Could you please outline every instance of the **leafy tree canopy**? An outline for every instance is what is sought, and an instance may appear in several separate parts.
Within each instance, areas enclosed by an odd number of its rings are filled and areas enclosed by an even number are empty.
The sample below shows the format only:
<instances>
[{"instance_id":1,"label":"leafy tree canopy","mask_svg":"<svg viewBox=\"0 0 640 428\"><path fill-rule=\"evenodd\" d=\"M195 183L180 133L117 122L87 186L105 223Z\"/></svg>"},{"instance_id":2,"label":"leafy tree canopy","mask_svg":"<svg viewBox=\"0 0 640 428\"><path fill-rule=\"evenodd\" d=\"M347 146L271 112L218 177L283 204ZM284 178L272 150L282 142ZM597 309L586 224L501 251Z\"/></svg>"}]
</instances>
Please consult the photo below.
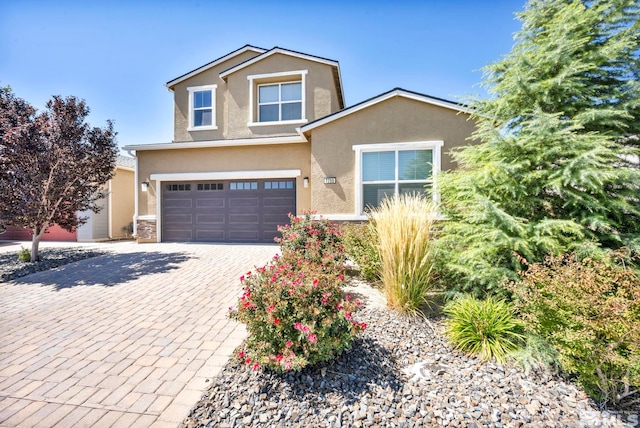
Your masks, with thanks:
<instances>
[{"instance_id":1,"label":"leafy tree canopy","mask_svg":"<svg viewBox=\"0 0 640 428\"><path fill-rule=\"evenodd\" d=\"M31 260L38 260L38 244L47 227L56 224L69 231L86 222L87 218L79 217L77 212L89 210L99 212L98 200L107 196L103 186L113 175L117 153L116 134L110 121L105 128L92 128L85 122L90 110L84 101L71 97L54 96L47 104L45 112L38 112L27 102L15 96L10 88L0 88L0 224L31 228L33 236Z\"/></svg>"},{"instance_id":2,"label":"leafy tree canopy","mask_svg":"<svg viewBox=\"0 0 640 428\"><path fill-rule=\"evenodd\" d=\"M510 53L484 69L484 84L491 97L472 101L477 129L473 137L479 144L470 145L452 154L461 168L441 177L440 185L444 212L450 220L444 228L443 247L450 251L445 272L463 289L480 293L490 291L505 277L514 278L521 267L514 253L519 253L529 261L541 261L545 255L585 249L595 250L640 245L640 140L640 29L638 4L632 0L530 0L523 12L516 15L523 23Z\"/></svg>"}]
</instances>

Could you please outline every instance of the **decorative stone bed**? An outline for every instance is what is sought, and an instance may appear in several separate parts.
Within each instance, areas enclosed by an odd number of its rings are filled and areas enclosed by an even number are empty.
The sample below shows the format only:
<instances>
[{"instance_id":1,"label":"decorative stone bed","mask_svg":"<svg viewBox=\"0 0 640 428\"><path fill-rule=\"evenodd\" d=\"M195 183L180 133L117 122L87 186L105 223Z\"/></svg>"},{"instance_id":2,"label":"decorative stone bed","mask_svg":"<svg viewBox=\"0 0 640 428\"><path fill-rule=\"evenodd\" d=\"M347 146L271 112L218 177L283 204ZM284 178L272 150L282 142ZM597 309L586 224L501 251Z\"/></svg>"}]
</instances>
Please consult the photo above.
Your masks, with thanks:
<instances>
[{"instance_id":1,"label":"decorative stone bed","mask_svg":"<svg viewBox=\"0 0 640 428\"><path fill-rule=\"evenodd\" d=\"M0 282L4 282L16 279L27 275L33 273L47 270L62 266L69 263L105 254L105 251L100 251L75 247L63 247L59 248L48 248L40 250L41 261L33 263L26 263L19 260L16 252L6 252L0 253Z\"/></svg>"},{"instance_id":2,"label":"decorative stone bed","mask_svg":"<svg viewBox=\"0 0 640 428\"><path fill-rule=\"evenodd\" d=\"M459 353L450 346L443 336L442 320L407 319L384 307L384 300L378 291L361 282L349 291L357 294L365 303L357 315L357 320L366 322L368 327L355 342L352 349L333 362L297 373L279 374L255 371L249 366L230 361L216 378L185 420L182 427L238 427L242 426L283 427L420 427L442 426L469 427L614 427L637 426L637 411L623 414L600 410L579 388L557 376L544 373L526 373L519 367L509 364L482 363L479 359Z\"/></svg>"}]
</instances>

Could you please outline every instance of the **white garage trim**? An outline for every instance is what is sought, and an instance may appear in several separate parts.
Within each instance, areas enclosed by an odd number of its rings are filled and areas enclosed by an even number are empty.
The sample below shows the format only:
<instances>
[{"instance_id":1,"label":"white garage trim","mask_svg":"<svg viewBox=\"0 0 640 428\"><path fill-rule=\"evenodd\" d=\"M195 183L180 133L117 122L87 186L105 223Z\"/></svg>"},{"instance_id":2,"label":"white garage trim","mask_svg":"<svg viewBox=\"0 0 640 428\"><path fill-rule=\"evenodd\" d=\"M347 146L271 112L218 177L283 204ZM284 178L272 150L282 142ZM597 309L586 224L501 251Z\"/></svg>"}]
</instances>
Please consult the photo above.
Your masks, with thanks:
<instances>
[{"instance_id":1,"label":"white garage trim","mask_svg":"<svg viewBox=\"0 0 640 428\"><path fill-rule=\"evenodd\" d=\"M181 173L158 173L149 175L151 180L164 181L179 181L202 180L222 180L245 179L266 179L289 178L301 176L301 170L297 169L290 170L261 170L239 171L215 172Z\"/></svg>"}]
</instances>

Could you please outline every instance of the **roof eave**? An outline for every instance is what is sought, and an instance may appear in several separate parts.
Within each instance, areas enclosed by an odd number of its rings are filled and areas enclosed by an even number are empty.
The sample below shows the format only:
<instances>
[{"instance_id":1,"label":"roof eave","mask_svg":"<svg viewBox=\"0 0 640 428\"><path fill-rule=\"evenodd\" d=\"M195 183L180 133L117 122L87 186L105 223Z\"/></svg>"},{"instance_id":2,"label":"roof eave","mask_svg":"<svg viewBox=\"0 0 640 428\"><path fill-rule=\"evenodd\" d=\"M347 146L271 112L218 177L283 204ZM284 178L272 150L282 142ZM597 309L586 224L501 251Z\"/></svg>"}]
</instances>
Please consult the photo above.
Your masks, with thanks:
<instances>
[{"instance_id":1,"label":"roof eave","mask_svg":"<svg viewBox=\"0 0 640 428\"><path fill-rule=\"evenodd\" d=\"M371 106L379 103L394 97L403 97L454 110L462 113L469 114L473 113L468 107L458 103L427 95L399 88L394 88L392 90L370 98L354 105L304 125L299 128L302 135L306 135L309 131Z\"/></svg>"},{"instance_id":2,"label":"roof eave","mask_svg":"<svg viewBox=\"0 0 640 428\"><path fill-rule=\"evenodd\" d=\"M243 62L220 73L219 77L223 79L232 74L246 67L264 59L274 54L279 53L296 57L329 65L334 66L339 68L339 65L338 61L328 59L299 52L293 51L278 47L273 48L253 58Z\"/></svg>"},{"instance_id":3,"label":"roof eave","mask_svg":"<svg viewBox=\"0 0 640 428\"><path fill-rule=\"evenodd\" d=\"M245 52L249 51L253 51L259 54L262 54L268 50L247 44L244 46L221 57L180 76L170 81L165 84L168 90L173 91L172 87L181 82L214 66Z\"/></svg>"},{"instance_id":4,"label":"roof eave","mask_svg":"<svg viewBox=\"0 0 640 428\"><path fill-rule=\"evenodd\" d=\"M217 147L234 147L241 146L264 145L294 144L308 142L302 135L290 135L292 136L253 138L229 140L210 140L202 141L180 142L156 143L151 144L131 145L124 146L122 150L133 151L167 150L186 149L208 148Z\"/></svg>"}]
</instances>

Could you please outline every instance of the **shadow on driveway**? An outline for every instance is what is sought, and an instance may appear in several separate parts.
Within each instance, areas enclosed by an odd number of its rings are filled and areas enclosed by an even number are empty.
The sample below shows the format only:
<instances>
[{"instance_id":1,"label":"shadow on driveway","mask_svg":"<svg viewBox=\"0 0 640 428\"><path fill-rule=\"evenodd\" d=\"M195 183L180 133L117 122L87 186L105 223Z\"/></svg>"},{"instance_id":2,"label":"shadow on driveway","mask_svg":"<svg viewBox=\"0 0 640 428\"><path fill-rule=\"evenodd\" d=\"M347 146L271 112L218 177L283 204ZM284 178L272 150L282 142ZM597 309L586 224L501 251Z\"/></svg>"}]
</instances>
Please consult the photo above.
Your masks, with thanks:
<instances>
[{"instance_id":1,"label":"shadow on driveway","mask_svg":"<svg viewBox=\"0 0 640 428\"><path fill-rule=\"evenodd\" d=\"M53 286L58 290L79 286L94 285L113 286L145 276L174 270L193 256L186 253L140 252L138 253L111 253L68 264L54 270L39 272L16 279L15 283L34 283Z\"/></svg>"}]
</instances>

